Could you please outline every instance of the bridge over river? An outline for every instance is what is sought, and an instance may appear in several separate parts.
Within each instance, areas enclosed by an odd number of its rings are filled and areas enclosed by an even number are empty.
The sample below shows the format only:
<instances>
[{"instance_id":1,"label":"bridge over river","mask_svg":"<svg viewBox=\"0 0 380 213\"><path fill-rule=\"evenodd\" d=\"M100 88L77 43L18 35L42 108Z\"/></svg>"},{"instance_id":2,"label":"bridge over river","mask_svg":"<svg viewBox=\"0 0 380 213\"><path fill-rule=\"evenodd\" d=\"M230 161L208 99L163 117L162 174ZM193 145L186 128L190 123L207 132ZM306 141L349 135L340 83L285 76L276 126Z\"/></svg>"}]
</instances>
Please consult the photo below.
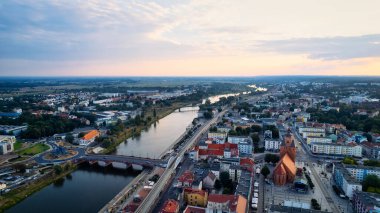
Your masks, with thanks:
<instances>
[{"instance_id":1,"label":"bridge over river","mask_svg":"<svg viewBox=\"0 0 380 213\"><path fill-rule=\"evenodd\" d=\"M128 168L131 166L136 167L136 166L145 167L151 167L149 168L158 167L166 167L167 162L166 160L158 159L154 159L138 157L131 156L113 155L86 155L76 160L80 162L86 161L90 163L90 164L94 163L98 163L101 166L107 166L111 164L115 167L120 168Z\"/></svg>"}]
</instances>

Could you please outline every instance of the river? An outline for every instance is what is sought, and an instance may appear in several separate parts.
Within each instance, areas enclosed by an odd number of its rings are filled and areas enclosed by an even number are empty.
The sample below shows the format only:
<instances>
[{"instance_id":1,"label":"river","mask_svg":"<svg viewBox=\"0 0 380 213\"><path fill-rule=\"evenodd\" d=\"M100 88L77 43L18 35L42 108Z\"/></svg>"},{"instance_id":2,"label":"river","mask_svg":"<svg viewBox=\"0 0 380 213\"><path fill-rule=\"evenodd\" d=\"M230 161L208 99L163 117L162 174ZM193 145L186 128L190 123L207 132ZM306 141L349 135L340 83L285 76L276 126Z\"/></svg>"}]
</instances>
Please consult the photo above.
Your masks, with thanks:
<instances>
[{"instance_id":1,"label":"river","mask_svg":"<svg viewBox=\"0 0 380 213\"><path fill-rule=\"evenodd\" d=\"M66 178L62 181L58 181L58 183L52 184L35 193L10 209L5 212L12 213L24 213L29 212L48 213L52 212L57 213L68 213L66 212L77 213L96 212L100 209L107 203L122 189L138 175L138 173L133 171L118 170L110 168L102 168L95 166L81 166L71 174L71 178Z\"/></svg>"},{"instance_id":2,"label":"river","mask_svg":"<svg viewBox=\"0 0 380 213\"><path fill-rule=\"evenodd\" d=\"M5 212L14 213L37 212L41 213L52 212L58 213L63 212L77 213L97 212L131 181L137 174L132 171L119 170L110 168L85 167L81 166L78 170L74 171L71 175L71 179L66 178L62 184L52 184L35 193ZM152 124L147 130L143 131L139 137L128 139L128 141L119 145L115 154L126 155L131 155L156 158L170 146L177 138L183 134L186 129L197 116L197 108L191 107L187 107L176 111L161 119L156 124Z\"/></svg>"},{"instance_id":3,"label":"river","mask_svg":"<svg viewBox=\"0 0 380 213\"><path fill-rule=\"evenodd\" d=\"M140 157L157 158L178 138L183 134L188 126L192 123L193 119L197 117L197 113L198 107L186 107L181 109L181 111L178 110L159 120L156 124L152 124L146 131L142 131L141 135L137 137L128 139L127 141L123 143L118 146L115 154L120 155L136 156Z\"/></svg>"}]
</instances>

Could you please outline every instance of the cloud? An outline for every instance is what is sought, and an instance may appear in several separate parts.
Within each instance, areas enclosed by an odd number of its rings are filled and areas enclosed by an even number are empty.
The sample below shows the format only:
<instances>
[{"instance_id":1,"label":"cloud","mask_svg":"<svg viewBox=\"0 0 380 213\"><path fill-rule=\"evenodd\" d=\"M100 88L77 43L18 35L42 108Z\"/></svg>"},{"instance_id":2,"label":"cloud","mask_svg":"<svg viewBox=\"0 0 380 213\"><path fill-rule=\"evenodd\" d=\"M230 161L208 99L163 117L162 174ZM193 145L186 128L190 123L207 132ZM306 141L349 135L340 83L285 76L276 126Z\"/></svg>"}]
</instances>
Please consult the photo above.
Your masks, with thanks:
<instances>
[{"instance_id":1,"label":"cloud","mask_svg":"<svg viewBox=\"0 0 380 213\"><path fill-rule=\"evenodd\" d=\"M168 25L167 17L168 9L152 2L142 3L134 1L118 1L114 0L106 1L93 0L89 1L59 1L8 1L0 3L0 58L7 59L50 60L131 60L149 58L157 58L176 55L179 51L185 55L191 49L186 45L180 45L167 39L152 39L150 35Z\"/></svg>"},{"instance_id":2,"label":"cloud","mask_svg":"<svg viewBox=\"0 0 380 213\"><path fill-rule=\"evenodd\" d=\"M303 60L320 59L324 60L347 59L379 56L379 42L380 28L376 28L380 16L380 4L378 0L349 1L343 0L321 0L315 1L293 0L284 1L272 0L263 1L257 0L239 0L239 2L227 0L160 0L156 1L146 0L91 0L87 1L75 0L9 0L0 2L0 74L10 73L15 70L36 72L40 69L44 69L48 75L53 68L59 72L64 68L90 71L96 61L103 66L95 66L106 69L108 63L110 69L131 70L131 63L139 70L159 70L177 69L183 72L195 69L212 69L216 72L222 68L234 71L240 69L251 70L268 68L272 70L279 69L283 66L291 66L283 62L296 55L295 65ZM215 68L219 60L223 60L226 66ZM297 69L307 69L308 63L304 66L298 67L292 64ZM328 68L323 65L311 64L322 69ZM238 58L245 58L244 63ZM163 66L163 69L158 69L157 66ZM198 66L193 67L196 61ZM272 67L278 62L278 66Z\"/></svg>"},{"instance_id":3,"label":"cloud","mask_svg":"<svg viewBox=\"0 0 380 213\"><path fill-rule=\"evenodd\" d=\"M253 47L255 52L258 49L262 50L288 54L306 54L311 59L334 60L344 60L357 58L376 57L380 56L380 34L369 35L345 37L315 38L300 38L285 40L262 41Z\"/></svg>"}]
</instances>

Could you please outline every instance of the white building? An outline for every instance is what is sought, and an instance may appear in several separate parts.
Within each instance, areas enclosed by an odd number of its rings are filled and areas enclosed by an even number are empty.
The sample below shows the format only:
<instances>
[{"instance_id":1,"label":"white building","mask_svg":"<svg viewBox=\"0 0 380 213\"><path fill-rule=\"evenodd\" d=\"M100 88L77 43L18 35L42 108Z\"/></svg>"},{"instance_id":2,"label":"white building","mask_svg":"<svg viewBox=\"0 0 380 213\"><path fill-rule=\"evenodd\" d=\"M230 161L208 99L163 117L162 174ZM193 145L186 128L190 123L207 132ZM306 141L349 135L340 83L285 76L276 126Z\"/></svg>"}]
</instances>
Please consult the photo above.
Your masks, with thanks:
<instances>
[{"instance_id":1,"label":"white building","mask_svg":"<svg viewBox=\"0 0 380 213\"><path fill-rule=\"evenodd\" d=\"M307 131L303 131L301 134L304 139L308 138L309 137L324 137L326 136L325 132L317 132Z\"/></svg>"},{"instance_id":2,"label":"white building","mask_svg":"<svg viewBox=\"0 0 380 213\"><path fill-rule=\"evenodd\" d=\"M355 191L362 191L362 187L361 183L357 180L340 164L334 164L334 169L333 176L336 184L345 194L347 196L351 199L352 198Z\"/></svg>"},{"instance_id":3,"label":"white building","mask_svg":"<svg viewBox=\"0 0 380 213\"><path fill-rule=\"evenodd\" d=\"M357 143L344 144L326 143L315 142L311 143L311 151L316 154L338 155L345 155L349 156L362 157L362 148L361 146L356 144Z\"/></svg>"},{"instance_id":4,"label":"white building","mask_svg":"<svg viewBox=\"0 0 380 213\"><path fill-rule=\"evenodd\" d=\"M16 141L16 140L15 136L1 135L0 136L0 154L3 155L8 153L13 152L14 148L14 144Z\"/></svg>"},{"instance_id":5,"label":"white building","mask_svg":"<svg viewBox=\"0 0 380 213\"><path fill-rule=\"evenodd\" d=\"M228 169L230 179L231 179L236 182L240 179L242 171L240 166L236 165L230 165L229 170Z\"/></svg>"},{"instance_id":6,"label":"white building","mask_svg":"<svg viewBox=\"0 0 380 213\"><path fill-rule=\"evenodd\" d=\"M251 138L247 136L228 136L228 142L234 144L238 144L239 153L242 154L252 154L253 148L253 143Z\"/></svg>"},{"instance_id":7,"label":"white building","mask_svg":"<svg viewBox=\"0 0 380 213\"><path fill-rule=\"evenodd\" d=\"M317 127L299 127L299 133L302 134L304 132L316 132L325 133L325 128Z\"/></svg>"},{"instance_id":8,"label":"white building","mask_svg":"<svg viewBox=\"0 0 380 213\"><path fill-rule=\"evenodd\" d=\"M309 145L314 142L317 143L332 143L332 139L327 137L321 137L309 136L311 137L307 137L307 144Z\"/></svg>"},{"instance_id":9,"label":"white building","mask_svg":"<svg viewBox=\"0 0 380 213\"><path fill-rule=\"evenodd\" d=\"M251 140L247 140L243 142L240 142L238 145L239 154L250 154L248 155L252 154L253 150L252 140L251 142Z\"/></svg>"},{"instance_id":10,"label":"white building","mask_svg":"<svg viewBox=\"0 0 380 213\"><path fill-rule=\"evenodd\" d=\"M358 181L360 182L363 181L366 176L370 174L377 175L380 179L380 169L379 167L375 167L356 165L345 165L345 167L350 174Z\"/></svg>"},{"instance_id":11,"label":"white building","mask_svg":"<svg viewBox=\"0 0 380 213\"><path fill-rule=\"evenodd\" d=\"M210 138L217 142L219 144L224 144L225 141L227 137L227 133L225 132L209 132L208 134L208 138Z\"/></svg>"},{"instance_id":12,"label":"white building","mask_svg":"<svg viewBox=\"0 0 380 213\"><path fill-rule=\"evenodd\" d=\"M270 151L278 151L280 149L281 141L277 140L267 139L265 141L265 150Z\"/></svg>"},{"instance_id":13,"label":"white building","mask_svg":"<svg viewBox=\"0 0 380 213\"><path fill-rule=\"evenodd\" d=\"M229 143L238 144L241 142L247 141L246 140L250 137L246 136L228 136L228 141Z\"/></svg>"}]
</instances>

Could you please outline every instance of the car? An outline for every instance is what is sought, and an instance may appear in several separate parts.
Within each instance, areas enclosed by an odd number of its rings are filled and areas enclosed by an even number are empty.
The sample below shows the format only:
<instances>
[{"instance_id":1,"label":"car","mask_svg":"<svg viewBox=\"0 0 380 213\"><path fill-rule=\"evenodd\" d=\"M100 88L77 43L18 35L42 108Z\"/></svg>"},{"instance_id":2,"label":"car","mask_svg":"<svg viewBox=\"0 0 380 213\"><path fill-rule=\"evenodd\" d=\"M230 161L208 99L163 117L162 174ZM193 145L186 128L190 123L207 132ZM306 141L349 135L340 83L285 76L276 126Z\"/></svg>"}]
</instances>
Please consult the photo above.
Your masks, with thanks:
<instances>
[{"instance_id":1,"label":"car","mask_svg":"<svg viewBox=\"0 0 380 213\"><path fill-rule=\"evenodd\" d=\"M256 206L258 202L258 198L252 198L252 204L256 204Z\"/></svg>"}]
</instances>

